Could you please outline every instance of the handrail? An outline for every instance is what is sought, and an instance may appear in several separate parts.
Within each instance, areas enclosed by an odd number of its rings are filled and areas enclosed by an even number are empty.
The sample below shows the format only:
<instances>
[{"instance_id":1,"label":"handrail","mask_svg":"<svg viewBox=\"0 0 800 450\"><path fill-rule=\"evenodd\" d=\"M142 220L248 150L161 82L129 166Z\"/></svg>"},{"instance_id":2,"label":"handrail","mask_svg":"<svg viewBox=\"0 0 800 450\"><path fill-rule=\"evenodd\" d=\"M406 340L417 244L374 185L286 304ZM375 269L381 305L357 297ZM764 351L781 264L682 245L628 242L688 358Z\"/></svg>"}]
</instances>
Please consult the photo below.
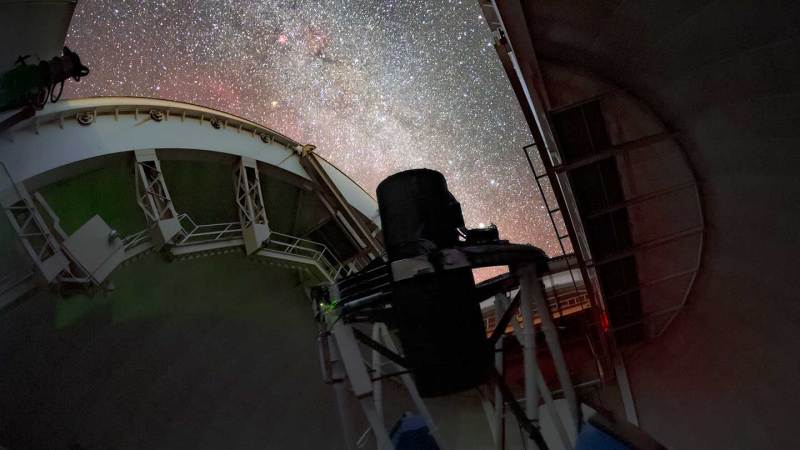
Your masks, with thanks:
<instances>
[{"instance_id":1,"label":"handrail","mask_svg":"<svg viewBox=\"0 0 800 450\"><path fill-rule=\"evenodd\" d=\"M127 251L150 239L150 237L147 228L136 233L127 236L122 239L124 248Z\"/></svg>"},{"instance_id":2,"label":"handrail","mask_svg":"<svg viewBox=\"0 0 800 450\"><path fill-rule=\"evenodd\" d=\"M264 244L264 249L279 253L307 258L314 262L332 279L336 279L349 273L351 267L342 263L325 244L273 231L268 240ZM186 246L212 242L226 241L241 238L242 228L240 222L235 222L198 225L186 212L176 217L182 229L174 243L175 246ZM149 228L125 237L123 241L125 250L129 250L149 239Z\"/></svg>"}]
</instances>

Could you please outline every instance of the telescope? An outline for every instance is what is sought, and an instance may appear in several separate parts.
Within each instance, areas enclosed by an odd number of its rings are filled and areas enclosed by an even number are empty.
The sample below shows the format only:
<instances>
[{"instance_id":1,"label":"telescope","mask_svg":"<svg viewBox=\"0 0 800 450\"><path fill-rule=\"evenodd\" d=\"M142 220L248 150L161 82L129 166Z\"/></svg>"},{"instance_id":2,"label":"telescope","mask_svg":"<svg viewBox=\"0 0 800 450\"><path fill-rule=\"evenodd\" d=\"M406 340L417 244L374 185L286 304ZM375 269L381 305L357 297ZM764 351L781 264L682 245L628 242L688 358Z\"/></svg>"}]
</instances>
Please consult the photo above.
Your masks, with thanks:
<instances>
[{"instance_id":1,"label":"telescope","mask_svg":"<svg viewBox=\"0 0 800 450\"><path fill-rule=\"evenodd\" d=\"M537 449L549 449L538 423L530 419L539 406L532 393L537 379L534 349L534 307L569 411L569 418L551 417L561 445L568 446L567 428L578 436L577 448L664 449L657 442L633 426L594 414L585 424L560 344L557 330L539 276L563 269L536 247L501 240L496 226L468 230L465 226L460 204L448 189L443 174L429 169L414 169L392 175L378 185L377 194L386 254L331 286L318 286L310 292L320 324L320 353L324 380L335 386L344 436L349 448L356 448L343 399L346 381L359 401L381 450L398 449L445 449L444 441L421 398L444 396L492 384L497 394L495 405L506 404ZM524 349L525 400L524 410L496 367L495 348L520 309L524 325L512 324ZM380 379L400 376L420 415L404 415L389 434L384 427ZM502 297L508 301L493 330L486 330L479 304L490 297ZM490 266L509 266L506 274L476 284L471 270ZM359 343L373 350L371 366L362 356ZM381 356L394 364L398 371L384 374ZM547 406L553 410L552 397L546 386L541 384ZM394 345L393 336L399 337L400 346ZM362 331L372 325L372 335ZM517 292L510 300L504 293ZM612 441L619 447L605 445Z\"/></svg>"},{"instance_id":2,"label":"telescope","mask_svg":"<svg viewBox=\"0 0 800 450\"><path fill-rule=\"evenodd\" d=\"M512 244L500 239L497 227L466 229L460 204L448 190L445 178L441 173L427 169L414 169L392 175L379 184L377 193L387 260L377 259L360 271L339 281L335 287L336 295L317 293L318 303L330 309L335 302L337 318L345 323L383 322L397 332L403 351L404 364L411 370L421 397L435 397L463 391L487 382L493 368L493 352L480 309L480 302L494 294L508 290L509 278L502 278L493 283L476 286L472 273L475 268L503 265L509 265L513 270L523 264L546 264L548 259L541 250L533 246Z\"/></svg>"}]
</instances>

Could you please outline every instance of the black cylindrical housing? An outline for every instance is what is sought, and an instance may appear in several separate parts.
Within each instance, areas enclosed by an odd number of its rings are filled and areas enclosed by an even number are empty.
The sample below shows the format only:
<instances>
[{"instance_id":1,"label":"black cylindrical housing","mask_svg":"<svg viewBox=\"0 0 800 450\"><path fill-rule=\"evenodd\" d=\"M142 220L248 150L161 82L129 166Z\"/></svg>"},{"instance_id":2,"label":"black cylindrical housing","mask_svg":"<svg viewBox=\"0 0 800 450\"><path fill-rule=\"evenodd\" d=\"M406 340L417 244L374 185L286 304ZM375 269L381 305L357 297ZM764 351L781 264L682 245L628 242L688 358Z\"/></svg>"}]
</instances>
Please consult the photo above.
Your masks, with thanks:
<instances>
[{"instance_id":1,"label":"black cylindrical housing","mask_svg":"<svg viewBox=\"0 0 800 450\"><path fill-rule=\"evenodd\" d=\"M448 190L444 176L439 172L428 169L416 169L401 172L390 176L380 183L377 189L378 200L386 249L390 261L402 259L420 255L430 243L439 248L453 248L458 240L457 228L464 226L460 205Z\"/></svg>"},{"instance_id":2,"label":"black cylindrical housing","mask_svg":"<svg viewBox=\"0 0 800 450\"><path fill-rule=\"evenodd\" d=\"M429 397L450 394L474 387L486 381L491 369L492 359L479 306L473 299L475 285L470 268L450 270L443 270L403 280L392 280L392 302L399 334L405 356L413 371L418 389L423 397ZM377 191L384 239L390 264L398 260L424 255L431 251L455 247L458 241L458 228L464 225L459 205L447 188L446 181L441 173L426 168L403 172L390 176L379 185Z\"/></svg>"}]
</instances>

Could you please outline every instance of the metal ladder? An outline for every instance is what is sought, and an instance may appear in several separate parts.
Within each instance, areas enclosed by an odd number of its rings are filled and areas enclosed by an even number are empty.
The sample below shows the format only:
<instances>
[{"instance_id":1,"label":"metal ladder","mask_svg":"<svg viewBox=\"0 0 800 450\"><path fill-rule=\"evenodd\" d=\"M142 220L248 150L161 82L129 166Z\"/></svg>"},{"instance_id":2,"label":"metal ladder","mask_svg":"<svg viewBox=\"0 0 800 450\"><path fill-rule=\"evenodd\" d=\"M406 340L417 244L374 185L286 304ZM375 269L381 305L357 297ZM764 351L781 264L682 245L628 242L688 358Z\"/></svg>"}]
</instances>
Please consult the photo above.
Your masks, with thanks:
<instances>
[{"instance_id":1,"label":"metal ladder","mask_svg":"<svg viewBox=\"0 0 800 450\"><path fill-rule=\"evenodd\" d=\"M564 242L567 239L574 254L574 244L571 242L569 234L566 230L566 224L563 224L564 234L561 234L554 215L561 212L561 217L562 223L566 220L563 215L559 206L552 207L545 194L541 180L549 177L546 170L541 173L537 173L535 166L529 152L529 148L536 148L536 143L522 147L535 181L537 188L548 215L552 227L557 239L559 246L561 252L559 256L564 256L576 295L580 291L573 273L574 268L569 259ZM559 308L559 313L561 313L561 302L558 302ZM551 189L556 189L556 187L550 184ZM584 284L588 283L588 280L584 280Z\"/></svg>"},{"instance_id":2,"label":"metal ladder","mask_svg":"<svg viewBox=\"0 0 800 450\"><path fill-rule=\"evenodd\" d=\"M545 169L542 173L538 172L529 151L532 147L538 149L536 144L532 143L522 148L528 163L539 193L546 210L560 249L560 256L564 257L575 294L580 296L581 292L574 274L574 269L581 269L580 265L574 265L570 260L565 241L569 242L573 255L576 251L575 244L570 238L565 218L560 205L552 206L548 200L541 180L546 179L554 193L558 187L553 185L550 179L546 164L542 159L541 154L537 151L538 160ZM601 361L609 358L600 358L587 332L586 334L590 349L597 362L600 379L605 380L605 366ZM583 279L584 287L587 296L591 296L589 284L591 280ZM563 235L560 231L555 216L556 212L561 214ZM559 316L558 322L561 322L563 318L561 301L557 301ZM601 319L600 327L604 329L608 324ZM554 298L558 299L558 294L553 285L553 292ZM587 273L584 267L581 274ZM602 313L600 317L605 317Z\"/></svg>"}]
</instances>

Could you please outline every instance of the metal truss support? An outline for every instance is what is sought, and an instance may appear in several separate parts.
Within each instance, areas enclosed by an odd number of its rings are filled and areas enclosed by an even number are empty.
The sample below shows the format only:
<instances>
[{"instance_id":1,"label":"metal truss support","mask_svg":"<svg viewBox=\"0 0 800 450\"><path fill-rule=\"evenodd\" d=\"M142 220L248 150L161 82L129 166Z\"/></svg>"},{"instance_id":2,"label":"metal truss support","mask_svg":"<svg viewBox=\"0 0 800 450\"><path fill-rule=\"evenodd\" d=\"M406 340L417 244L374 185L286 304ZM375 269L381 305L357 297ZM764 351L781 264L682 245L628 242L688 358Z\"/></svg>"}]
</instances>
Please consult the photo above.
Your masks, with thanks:
<instances>
[{"instance_id":1,"label":"metal truss support","mask_svg":"<svg viewBox=\"0 0 800 450\"><path fill-rule=\"evenodd\" d=\"M580 411L574 387L571 381L565 358L559 342L558 332L534 266L522 271L520 286L522 299L520 304L535 306L541 323L543 333L555 366L557 376L569 408L571 420L567 431L571 441L575 442L580 427L581 419ZM533 329L533 315L529 313L531 321L525 323L525 328ZM528 338L523 329L523 345Z\"/></svg>"},{"instance_id":2,"label":"metal truss support","mask_svg":"<svg viewBox=\"0 0 800 450\"><path fill-rule=\"evenodd\" d=\"M248 255L252 254L259 250L270 237L270 231L261 189L260 178L256 160L242 156L234 167L234 180L236 196L236 200L245 248Z\"/></svg>"},{"instance_id":3,"label":"metal truss support","mask_svg":"<svg viewBox=\"0 0 800 450\"><path fill-rule=\"evenodd\" d=\"M59 218L38 192L31 196L22 183L17 183L0 193L0 202L12 227L34 265L36 273L47 283L57 283L61 287L85 289L100 285L122 260L124 251L122 241L117 238L110 237L112 231L99 216L95 216L69 237L59 226Z\"/></svg>"},{"instance_id":4,"label":"metal truss support","mask_svg":"<svg viewBox=\"0 0 800 450\"><path fill-rule=\"evenodd\" d=\"M177 214L165 183L160 164L154 149L135 150L135 167L137 202L144 213L151 230L154 249L158 250L170 242L182 231Z\"/></svg>"},{"instance_id":5,"label":"metal truss support","mask_svg":"<svg viewBox=\"0 0 800 450\"><path fill-rule=\"evenodd\" d=\"M399 376L419 414L424 419L433 438L441 450L447 450L442 437L417 389L409 372L391 359L383 362L382 357L397 352L397 348L386 325L382 323L373 324L371 342L376 346L385 346L383 353L373 348L371 363L373 372L371 376L358 345L360 333L350 325L337 321L333 325L330 333L323 333L320 337L320 353L323 378L334 386L345 443L348 450L355 450L358 446L346 404L347 385L358 400L367 419L379 450L393 450L394 446L391 442L384 420L382 379L389 376ZM388 363L393 367L386 374L384 368Z\"/></svg>"},{"instance_id":6,"label":"metal truss support","mask_svg":"<svg viewBox=\"0 0 800 450\"><path fill-rule=\"evenodd\" d=\"M505 430L505 411L503 398L499 387L495 387L495 403L494 427L495 429L494 442L496 450L503 450L506 441ZM505 369L504 358L504 338L502 335L495 344L495 368L500 376L504 376ZM500 299L496 297L495 302L495 308L498 316L503 314L503 306Z\"/></svg>"},{"instance_id":7,"label":"metal truss support","mask_svg":"<svg viewBox=\"0 0 800 450\"><path fill-rule=\"evenodd\" d=\"M540 250L533 247L510 244L504 248L476 246L445 250L441 270L466 267L485 267L502 263L516 263L509 277L516 279L516 283L505 282L502 278L484 286L481 293L493 296L498 319L486 343L496 350L488 386L494 389L493 393L484 386L478 388L482 405L492 433L494 448L500 450L505 446L503 417L507 408L513 414L519 426L527 432L526 447L540 450L555 449L573 450L583 420L575 389L572 383L551 310L559 305L548 305L539 269L546 258ZM436 429L412 382L405 358L398 353L380 315L353 315L355 311L373 302L375 281L373 269L331 286L323 297L337 300L341 305L320 299L318 314L324 314L322 324L331 323L332 333L323 333L334 336L344 363L346 378L350 380L354 394L361 399L365 396L373 397L374 408L364 409L367 415L374 413L379 419L383 414L383 389L375 382L391 374L402 376L413 399L430 430L433 438L439 441ZM524 400L518 400L503 377L503 339L509 323L523 348L524 366ZM541 330L553 362L564 399L556 401L537 364L536 341L536 323L541 324ZM368 375L363 366L367 364L356 349L348 366L344 342L355 339L372 350L372 385L359 387L359 379ZM394 281L411 279L421 270L410 259L392 262L390 270ZM346 323L373 321L372 337ZM333 372L323 349L323 376L329 383L338 378L327 375ZM388 375L381 358L395 364ZM511 301L505 293L512 290L519 285L517 293ZM521 308L523 318L521 322L513 318ZM339 289L345 289L345 297L339 297ZM349 327L347 334L338 330L345 326ZM325 307L333 304L334 310Z\"/></svg>"},{"instance_id":8,"label":"metal truss support","mask_svg":"<svg viewBox=\"0 0 800 450\"><path fill-rule=\"evenodd\" d=\"M402 382L409 394L418 412L424 419L428 427L430 433L436 442L440 450L446 450L447 448L439 430L434 421L430 412L422 399L410 374L401 367L395 368L402 373L399 376ZM383 345L392 352L397 353L398 350L385 323L375 323L373 326L373 340ZM380 374L380 367L383 365L380 352L373 350L372 359L377 380L373 383L378 386L375 390L376 394L383 391L381 385L382 381L378 374ZM379 403L379 397L376 395L376 406L382 419L383 416L382 401Z\"/></svg>"},{"instance_id":9,"label":"metal truss support","mask_svg":"<svg viewBox=\"0 0 800 450\"><path fill-rule=\"evenodd\" d=\"M12 188L2 193L2 206L11 225L39 273L47 283L56 281L60 274L68 269L70 262L62 250L60 244L49 228L45 220L38 210L33 200L22 183L15 183Z\"/></svg>"},{"instance_id":10,"label":"metal truss support","mask_svg":"<svg viewBox=\"0 0 800 450\"><path fill-rule=\"evenodd\" d=\"M313 150L314 145L307 145L298 150L300 163L317 186L315 190L322 202L348 237L359 250L360 255L367 256L367 262L373 258L381 257L384 252L383 246L368 229L362 219L358 216L329 176Z\"/></svg>"},{"instance_id":11,"label":"metal truss support","mask_svg":"<svg viewBox=\"0 0 800 450\"><path fill-rule=\"evenodd\" d=\"M534 421L538 421L538 415L539 395L535 378L538 368L538 363L536 350L533 305L531 299L533 293L538 287L538 281L536 277L535 268L526 268L522 274L520 282L520 294L521 296L520 307L523 319L525 325L522 331L523 363L523 367L525 383L526 414L529 419Z\"/></svg>"},{"instance_id":12,"label":"metal truss support","mask_svg":"<svg viewBox=\"0 0 800 450\"><path fill-rule=\"evenodd\" d=\"M533 382L536 384L536 390L538 394L544 402L545 410L555 429L556 434L562 447L567 450L571 450L575 441L570 439L569 435L556 407L553 395L548 386L541 373L537 368ZM512 320L511 322L513 333L517 341L520 345L524 345L525 338L524 331L517 320ZM505 309L514 308L513 302L501 293L495 300ZM526 383L526 404L528 400L527 393L532 391L533 387L529 388L527 383L533 381L527 378Z\"/></svg>"},{"instance_id":13,"label":"metal truss support","mask_svg":"<svg viewBox=\"0 0 800 450\"><path fill-rule=\"evenodd\" d=\"M361 352L351 326L338 322L333 325L331 335L333 339L328 344L332 373L342 375L334 379L334 383L342 383L347 379L354 394L358 400L373 432L379 450L395 450L384 423L381 421L372 398L373 394L372 380L363 361ZM343 423L349 423L348 419L344 419ZM339 409L343 409L341 404Z\"/></svg>"}]
</instances>

